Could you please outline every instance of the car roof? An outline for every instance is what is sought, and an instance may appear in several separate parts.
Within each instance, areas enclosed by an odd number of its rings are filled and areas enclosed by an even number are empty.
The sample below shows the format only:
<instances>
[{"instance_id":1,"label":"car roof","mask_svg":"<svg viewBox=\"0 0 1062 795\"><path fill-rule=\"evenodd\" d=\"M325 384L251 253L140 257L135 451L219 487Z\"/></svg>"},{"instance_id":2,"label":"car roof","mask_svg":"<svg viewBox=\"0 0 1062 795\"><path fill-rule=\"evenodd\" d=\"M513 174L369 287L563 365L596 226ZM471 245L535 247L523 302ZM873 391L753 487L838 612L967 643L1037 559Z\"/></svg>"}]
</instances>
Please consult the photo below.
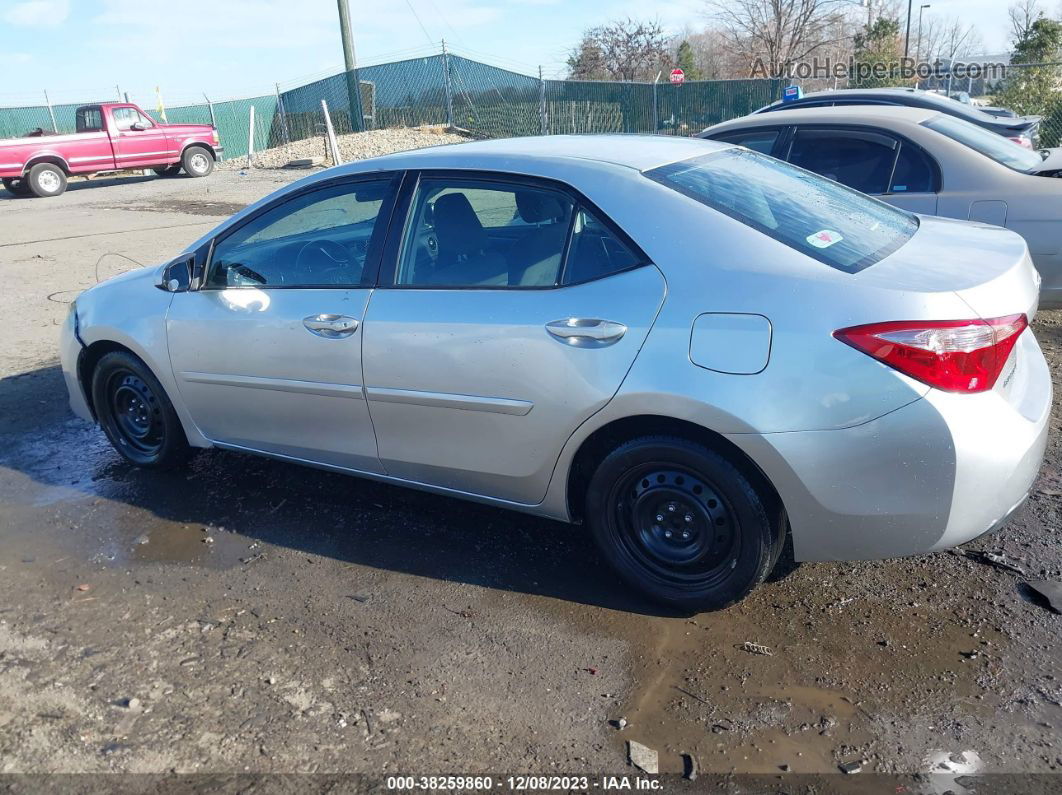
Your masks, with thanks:
<instances>
[{"instance_id":1,"label":"car roof","mask_svg":"<svg viewBox=\"0 0 1062 795\"><path fill-rule=\"evenodd\" d=\"M642 171L726 148L728 145L695 138L654 135L619 134L597 134L593 135L556 135L483 140L411 150L372 159L382 167L414 169L481 166L486 169L502 169L505 160L518 159L580 160L619 166Z\"/></svg>"},{"instance_id":2,"label":"car roof","mask_svg":"<svg viewBox=\"0 0 1062 795\"><path fill-rule=\"evenodd\" d=\"M733 128L779 126L814 123L873 124L887 127L896 126L916 125L940 115L941 111L929 108L862 106L855 105L812 108L803 108L797 107L787 111L784 115L766 114L755 114L728 121L709 128L704 132L720 131Z\"/></svg>"}]
</instances>

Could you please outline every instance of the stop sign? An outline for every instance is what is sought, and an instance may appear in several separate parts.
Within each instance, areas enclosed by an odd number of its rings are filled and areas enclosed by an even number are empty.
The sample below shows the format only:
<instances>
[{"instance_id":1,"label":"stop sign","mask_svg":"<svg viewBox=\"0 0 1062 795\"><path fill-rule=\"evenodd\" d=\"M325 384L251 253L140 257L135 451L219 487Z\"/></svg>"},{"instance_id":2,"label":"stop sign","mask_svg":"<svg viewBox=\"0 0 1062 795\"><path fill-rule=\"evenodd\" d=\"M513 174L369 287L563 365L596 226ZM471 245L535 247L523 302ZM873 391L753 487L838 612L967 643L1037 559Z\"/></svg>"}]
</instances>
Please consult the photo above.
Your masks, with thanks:
<instances>
[{"instance_id":1,"label":"stop sign","mask_svg":"<svg viewBox=\"0 0 1062 795\"><path fill-rule=\"evenodd\" d=\"M677 85L681 85L685 79L684 71L680 68L674 68L670 74L670 83Z\"/></svg>"}]
</instances>

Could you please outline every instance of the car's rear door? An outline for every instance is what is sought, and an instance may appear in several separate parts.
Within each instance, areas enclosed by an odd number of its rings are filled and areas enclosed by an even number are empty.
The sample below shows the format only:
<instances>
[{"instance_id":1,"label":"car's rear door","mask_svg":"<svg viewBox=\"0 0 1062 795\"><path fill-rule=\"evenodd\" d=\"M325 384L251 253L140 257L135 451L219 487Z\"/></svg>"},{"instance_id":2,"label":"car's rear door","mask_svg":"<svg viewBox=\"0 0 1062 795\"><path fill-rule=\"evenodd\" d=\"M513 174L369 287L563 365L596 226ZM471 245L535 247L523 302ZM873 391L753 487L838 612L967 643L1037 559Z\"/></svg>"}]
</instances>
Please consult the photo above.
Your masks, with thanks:
<instances>
[{"instance_id":1,"label":"car's rear door","mask_svg":"<svg viewBox=\"0 0 1062 795\"><path fill-rule=\"evenodd\" d=\"M919 147L884 130L859 127L832 127L821 125L801 125L793 133L786 158L793 164L822 175L909 211L930 214L936 214L939 177L933 160Z\"/></svg>"},{"instance_id":2,"label":"car's rear door","mask_svg":"<svg viewBox=\"0 0 1062 795\"><path fill-rule=\"evenodd\" d=\"M425 172L402 200L410 209L403 234L394 238L365 316L363 362L366 394L384 468L390 475L446 488L529 504L542 500L560 449L578 425L605 405L617 391L643 343L665 296L665 279L628 238L587 202L563 187L511 175Z\"/></svg>"},{"instance_id":3,"label":"car's rear door","mask_svg":"<svg viewBox=\"0 0 1062 795\"><path fill-rule=\"evenodd\" d=\"M375 174L362 178L342 179L309 188L272 204L213 241L204 287L174 296L166 321L171 362L183 401L203 434L217 443L369 472L380 471L375 440L364 398L361 367L362 322L397 190L397 176Z\"/></svg>"}]
</instances>

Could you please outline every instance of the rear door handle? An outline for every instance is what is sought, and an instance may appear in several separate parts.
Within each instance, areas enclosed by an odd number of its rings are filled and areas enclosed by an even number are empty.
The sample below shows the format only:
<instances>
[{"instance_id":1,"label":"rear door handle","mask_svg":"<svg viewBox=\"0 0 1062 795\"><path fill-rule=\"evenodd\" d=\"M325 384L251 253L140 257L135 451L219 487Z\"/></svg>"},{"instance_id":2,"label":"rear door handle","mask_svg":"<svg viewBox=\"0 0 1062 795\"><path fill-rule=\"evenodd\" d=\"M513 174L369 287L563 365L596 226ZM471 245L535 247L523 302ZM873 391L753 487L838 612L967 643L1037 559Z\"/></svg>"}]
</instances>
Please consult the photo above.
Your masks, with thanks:
<instances>
[{"instance_id":1,"label":"rear door handle","mask_svg":"<svg viewBox=\"0 0 1062 795\"><path fill-rule=\"evenodd\" d=\"M325 313L308 316L303 320L304 327L313 334L324 338L333 339L349 337L357 330L359 323L357 319L347 316Z\"/></svg>"},{"instance_id":2,"label":"rear door handle","mask_svg":"<svg viewBox=\"0 0 1062 795\"><path fill-rule=\"evenodd\" d=\"M627 326L617 322L593 318L568 317L570 318L553 321L546 324L546 331L560 341L566 344L581 347L602 347L610 345L618 341L627 332Z\"/></svg>"}]
</instances>

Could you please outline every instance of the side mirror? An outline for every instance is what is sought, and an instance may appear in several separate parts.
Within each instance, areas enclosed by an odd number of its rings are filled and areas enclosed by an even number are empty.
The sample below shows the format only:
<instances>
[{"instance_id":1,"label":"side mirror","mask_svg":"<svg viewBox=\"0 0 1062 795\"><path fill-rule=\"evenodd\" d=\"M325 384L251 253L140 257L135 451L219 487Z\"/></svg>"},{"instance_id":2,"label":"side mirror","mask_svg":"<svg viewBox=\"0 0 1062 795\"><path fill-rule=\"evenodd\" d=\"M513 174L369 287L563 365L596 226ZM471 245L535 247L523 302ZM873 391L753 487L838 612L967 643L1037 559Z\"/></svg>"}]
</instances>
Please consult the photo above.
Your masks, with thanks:
<instances>
[{"instance_id":1,"label":"side mirror","mask_svg":"<svg viewBox=\"0 0 1062 795\"><path fill-rule=\"evenodd\" d=\"M191 284L194 255L188 254L180 257L166 264L159 269L155 284L157 288L167 292L175 293L189 291Z\"/></svg>"},{"instance_id":2,"label":"side mirror","mask_svg":"<svg viewBox=\"0 0 1062 795\"><path fill-rule=\"evenodd\" d=\"M129 130L134 131L143 131L146 129L141 123L137 122L132 124L129 128Z\"/></svg>"}]
</instances>

